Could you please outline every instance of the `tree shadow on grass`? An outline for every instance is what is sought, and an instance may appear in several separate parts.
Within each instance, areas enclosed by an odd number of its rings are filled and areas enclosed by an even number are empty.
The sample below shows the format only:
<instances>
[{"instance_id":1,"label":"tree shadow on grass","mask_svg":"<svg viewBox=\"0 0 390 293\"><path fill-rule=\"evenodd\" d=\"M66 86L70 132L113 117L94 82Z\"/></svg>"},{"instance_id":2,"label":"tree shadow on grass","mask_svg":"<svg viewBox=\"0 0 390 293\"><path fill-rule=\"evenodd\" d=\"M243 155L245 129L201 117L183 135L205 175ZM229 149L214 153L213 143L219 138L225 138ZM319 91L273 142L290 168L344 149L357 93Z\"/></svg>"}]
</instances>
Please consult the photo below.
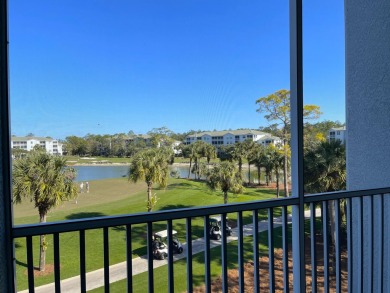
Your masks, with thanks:
<instances>
[{"instance_id":1,"label":"tree shadow on grass","mask_svg":"<svg viewBox=\"0 0 390 293\"><path fill-rule=\"evenodd\" d=\"M69 215L66 216L66 219L71 220L80 219L89 218L93 218L98 217L107 216L106 214L98 212L81 212L79 213L73 213Z\"/></svg>"},{"instance_id":2,"label":"tree shadow on grass","mask_svg":"<svg viewBox=\"0 0 390 293\"><path fill-rule=\"evenodd\" d=\"M248 195L252 196L256 196L256 193L266 194L276 198L276 189L269 189L265 187L266 188L260 188L246 187L247 191L248 191ZM283 189L280 189L280 194L283 195L284 193ZM255 193L255 194L251 194L251 193Z\"/></svg>"},{"instance_id":3,"label":"tree shadow on grass","mask_svg":"<svg viewBox=\"0 0 390 293\"><path fill-rule=\"evenodd\" d=\"M27 263L19 261L20 260L16 259L15 260L16 265L17 265L27 268Z\"/></svg>"},{"instance_id":4,"label":"tree shadow on grass","mask_svg":"<svg viewBox=\"0 0 390 293\"><path fill-rule=\"evenodd\" d=\"M193 186L194 185L187 182L182 182L180 183L169 184L168 189L188 189L190 187L192 188Z\"/></svg>"},{"instance_id":5,"label":"tree shadow on grass","mask_svg":"<svg viewBox=\"0 0 390 293\"><path fill-rule=\"evenodd\" d=\"M110 228L113 229L111 230L118 232L125 232L126 230L126 226L115 226Z\"/></svg>"},{"instance_id":6,"label":"tree shadow on grass","mask_svg":"<svg viewBox=\"0 0 390 293\"><path fill-rule=\"evenodd\" d=\"M173 210L187 208L195 207L192 205L185 205L181 204L173 205L175 204L170 204L168 205L163 206L159 209L160 211Z\"/></svg>"}]
</instances>

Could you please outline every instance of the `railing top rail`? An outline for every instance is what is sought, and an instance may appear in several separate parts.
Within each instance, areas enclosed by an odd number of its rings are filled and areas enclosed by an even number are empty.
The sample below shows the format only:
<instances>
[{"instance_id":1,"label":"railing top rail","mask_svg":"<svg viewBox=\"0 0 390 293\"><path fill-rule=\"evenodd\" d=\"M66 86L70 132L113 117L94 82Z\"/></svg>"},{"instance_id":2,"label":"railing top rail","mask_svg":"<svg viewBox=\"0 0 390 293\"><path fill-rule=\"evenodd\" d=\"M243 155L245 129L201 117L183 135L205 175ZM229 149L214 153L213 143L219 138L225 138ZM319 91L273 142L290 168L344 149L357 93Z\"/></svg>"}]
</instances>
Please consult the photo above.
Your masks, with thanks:
<instances>
[{"instance_id":1,"label":"railing top rail","mask_svg":"<svg viewBox=\"0 0 390 293\"><path fill-rule=\"evenodd\" d=\"M243 211L250 211L258 209L264 209L295 205L298 203L298 199L293 196L288 198L282 198L248 202L222 205L218 205L179 209L146 213L129 214L125 215L107 216L73 220L35 224L31 224L14 226L12 236L14 238L47 234L93 229L125 225L129 225L187 218L200 217L214 214L231 213Z\"/></svg>"},{"instance_id":2,"label":"railing top rail","mask_svg":"<svg viewBox=\"0 0 390 293\"><path fill-rule=\"evenodd\" d=\"M369 196L383 194L390 194L390 187L386 188L369 189L365 190L343 191L340 191L323 193L315 194L305 195L304 202L307 203L325 201L330 200L343 199L357 197L365 196Z\"/></svg>"},{"instance_id":3,"label":"railing top rail","mask_svg":"<svg viewBox=\"0 0 390 293\"><path fill-rule=\"evenodd\" d=\"M108 216L46 223L13 226L12 237L15 238L45 234L60 233L67 232L125 225L129 225L170 220L187 218L202 217L207 215L248 211L297 205L300 200L296 197L290 197L286 198L282 198L231 204L197 207L163 211L159 211L151 213L142 213L112 216ZM390 194L390 188L379 188L377 189L350 191L341 191L326 193L305 195L304 199L304 203L319 202L329 200L367 196L379 194Z\"/></svg>"}]
</instances>

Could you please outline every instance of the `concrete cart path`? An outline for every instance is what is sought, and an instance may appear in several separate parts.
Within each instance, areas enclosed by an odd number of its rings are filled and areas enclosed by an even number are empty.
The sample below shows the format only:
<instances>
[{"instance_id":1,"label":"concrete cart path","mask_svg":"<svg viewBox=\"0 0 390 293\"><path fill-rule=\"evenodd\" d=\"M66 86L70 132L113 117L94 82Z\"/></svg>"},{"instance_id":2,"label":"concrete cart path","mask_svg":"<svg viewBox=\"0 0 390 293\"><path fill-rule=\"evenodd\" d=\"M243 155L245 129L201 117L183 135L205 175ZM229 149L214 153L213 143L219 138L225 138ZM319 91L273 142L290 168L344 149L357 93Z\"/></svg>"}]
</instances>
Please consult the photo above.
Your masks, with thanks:
<instances>
[{"instance_id":1,"label":"concrete cart path","mask_svg":"<svg viewBox=\"0 0 390 293\"><path fill-rule=\"evenodd\" d=\"M86 286L87 290L95 289L104 286L104 268L93 271L86 274ZM109 266L110 279L110 283L125 279L127 278L127 261ZM80 292L80 276L76 276L61 281L61 292L68 293L75 293ZM132 264L133 276L147 271L148 269L147 256L143 256L141 257L132 258ZM193 255L202 252L204 249L204 238L199 238L192 241L192 247ZM52 283L35 288L35 293L48 293L55 292L55 286L54 283ZM247 236L253 235L253 224L243 225L243 231L244 237ZM262 232L268 230L268 221L264 220L259 222L258 232ZM231 236L227 237L227 243L238 239L237 233L238 229L233 227ZM172 260L176 261L186 257L186 243L183 243L184 252L181 254L175 254ZM167 260L153 260L153 267L156 268L163 266L167 264ZM275 228L282 226L282 221L280 217L273 219L274 227ZM221 241L210 240L210 247L212 248L221 245ZM321 210L319 209L315 211L318 218L321 214ZM310 217L310 211L305 211L305 218ZM291 223L291 215L288 215L288 223ZM23 291L19 293L28 293L28 289Z\"/></svg>"}]
</instances>

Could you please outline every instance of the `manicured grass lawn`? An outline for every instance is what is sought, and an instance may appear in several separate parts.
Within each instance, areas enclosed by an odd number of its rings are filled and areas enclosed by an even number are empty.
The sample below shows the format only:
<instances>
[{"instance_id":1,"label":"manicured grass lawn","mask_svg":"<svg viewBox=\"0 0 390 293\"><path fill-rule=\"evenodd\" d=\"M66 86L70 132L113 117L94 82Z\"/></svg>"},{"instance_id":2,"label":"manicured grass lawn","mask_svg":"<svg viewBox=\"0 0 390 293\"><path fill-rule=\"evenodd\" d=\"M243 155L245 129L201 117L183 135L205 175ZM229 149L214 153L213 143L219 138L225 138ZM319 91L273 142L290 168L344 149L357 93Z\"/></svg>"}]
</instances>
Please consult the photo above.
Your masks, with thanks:
<instances>
[{"instance_id":1,"label":"manicured grass lawn","mask_svg":"<svg viewBox=\"0 0 390 293\"><path fill-rule=\"evenodd\" d=\"M126 178L90 181L90 193L84 193L79 196L76 204L74 200L67 202L49 213L48 221L56 221L98 216L126 214L146 211L146 184L142 183L136 184L129 183ZM194 181L183 179L170 179L167 189L153 189L159 199L155 210L160 210L218 204L223 203L222 193L209 190L203 182ZM77 232L61 233L60 240L61 266L61 278L68 278L79 274L79 237ZM102 229L86 231L86 252L87 272L103 267L103 233ZM126 257L125 227L114 227L109 229L110 241L110 264L125 261ZM26 265L26 247L24 239L16 239L16 254L18 291L27 288ZM34 223L38 221L37 212L30 202L14 206L15 224ZM133 225L132 230L133 257L146 255L145 241L146 225ZM239 202L274 198L274 190L247 189L243 195L231 195L228 202ZM194 238L203 236L203 219L193 219L193 228ZM179 232L179 236L184 242L185 236L185 219L173 221L174 229ZM47 252L47 264L53 264L53 241L50 234L47 238L49 244ZM53 274L45 276L35 277L35 285L37 286L54 281ZM38 267L39 251L38 236L34 238L34 265ZM166 223L155 223L153 228L155 231L165 229ZM250 222L251 214L244 214L244 220ZM231 214L228 219L234 220L237 215ZM266 210L260 217L266 217ZM277 210L274 216L278 216Z\"/></svg>"},{"instance_id":2,"label":"manicured grass lawn","mask_svg":"<svg viewBox=\"0 0 390 293\"><path fill-rule=\"evenodd\" d=\"M182 259L174 263L174 278L175 292L185 292L186 290L187 269L186 264L186 259ZM205 269L204 271L204 253L203 252L193 256L193 285L194 287L202 285L204 282ZM167 285L168 276L167 265L156 269L154 269L154 287L157 292L168 292L168 283ZM221 254L221 247L219 246L211 249L211 260L210 264L211 276L212 279L219 277L222 273ZM227 251L228 269L232 269L237 268L238 258L238 252L237 241L229 242ZM146 272L133 277L133 292L148 292L148 276ZM243 246L244 252L244 262L253 261L253 241L252 237L245 237ZM259 233L259 244L260 255L268 254L268 235L267 230L263 232ZM110 284L110 292L126 292L127 288L127 280L125 279L120 281ZM274 242L275 248L280 248L282 245L282 228L280 227L274 229ZM104 292L104 287L89 291L95 293ZM290 226L289 236L291 240L291 228ZM262 279L262 283L269 281Z\"/></svg>"}]
</instances>

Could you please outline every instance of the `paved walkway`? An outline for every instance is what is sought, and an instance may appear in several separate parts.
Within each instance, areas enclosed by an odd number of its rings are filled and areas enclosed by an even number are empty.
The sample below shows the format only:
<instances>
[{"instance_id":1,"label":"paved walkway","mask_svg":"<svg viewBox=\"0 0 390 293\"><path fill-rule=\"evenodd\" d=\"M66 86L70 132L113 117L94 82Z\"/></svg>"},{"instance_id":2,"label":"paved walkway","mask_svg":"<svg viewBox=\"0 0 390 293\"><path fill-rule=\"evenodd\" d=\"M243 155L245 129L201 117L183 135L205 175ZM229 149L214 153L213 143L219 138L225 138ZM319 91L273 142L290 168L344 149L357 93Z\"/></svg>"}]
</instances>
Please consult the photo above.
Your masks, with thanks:
<instances>
[{"instance_id":1,"label":"paved walkway","mask_svg":"<svg viewBox=\"0 0 390 293\"><path fill-rule=\"evenodd\" d=\"M99 269L86 274L86 284L87 290L95 289L104 286L104 269ZM128 278L127 277L126 262L122 262L109 267L110 277L110 281L111 283ZM61 292L67 293L80 292L80 276L76 276L61 281ZM143 256L141 257L133 258L132 260L133 276L147 271L148 269L147 256ZM192 245L193 255L202 252L204 248L204 238L199 238L192 241ZM35 288L35 293L48 293L55 292L54 282L49 284ZM253 224L244 225L243 230L244 236L248 236L253 235ZM259 221L258 233L268 230L268 221ZM231 236L227 237L227 242L238 240L237 233L238 229L233 227ZM181 259L186 257L186 243L183 243L184 252L181 254L174 254L174 261ZM167 264L167 260L155 260L152 267L157 268ZM281 218L274 218L274 228L280 227L282 225ZM221 241L211 240L210 243L211 248L221 245ZM305 211L305 217L310 217L310 211ZM316 210L316 217L320 216L320 210ZM291 223L291 214L288 217L288 222ZM23 291L19 293L28 293L28 289Z\"/></svg>"}]
</instances>

